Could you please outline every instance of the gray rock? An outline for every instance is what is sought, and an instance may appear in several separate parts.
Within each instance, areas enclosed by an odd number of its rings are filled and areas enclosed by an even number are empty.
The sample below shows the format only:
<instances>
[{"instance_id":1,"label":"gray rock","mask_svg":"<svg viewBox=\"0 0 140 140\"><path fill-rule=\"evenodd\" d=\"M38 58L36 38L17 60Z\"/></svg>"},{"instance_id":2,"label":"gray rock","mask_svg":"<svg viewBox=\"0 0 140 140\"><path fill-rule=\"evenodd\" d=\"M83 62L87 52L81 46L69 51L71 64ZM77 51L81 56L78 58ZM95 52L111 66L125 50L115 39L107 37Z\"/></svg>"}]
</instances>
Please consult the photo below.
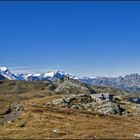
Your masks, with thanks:
<instances>
[{"instance_id":1,"label":"gray rock","mask_svg":"<svg viewBox=\"0 0 140 140\"><path fill-rule=\"evenodd\" d=\"M84 97L88 95L85 94L79 94L77 95L78 99L80 97ZM90 95L89 94L89 96L90 96Z\"/></svg>"},{"instance_id":2,"label":"gray rock","mask_svg":"<svg viewBox=\"0 0 140 140\"><path fill-rule=\"evenodd\" d=\"M94 111L95 109L96 107L97 109L98 103L96 102L89 102L91 103L87 103L85 106L85 109L89 111Z\"/></svg>"},{"instance_id":3,"label":"gray rock","mask_svg":"<svg viewBox=\"0 0 140 140\"><path fill-rule=\"evenodd\" d=\"M68 80L65 81L58 86L55 90L55 93L59 93L72 94L84 94L82 93L87 94L91 94L96 92L90 87L85 84L82 83L76 80L70 80L66 81Z\"/></svg>"},{"instance_id":4,"label":"gray rock","mask_svg":"<svg viewBox=\"0 0 140 140\"><path fill-rule=\"evenodd\" d=\"M67 107L70 106L66 103L62 103L58 106L61 107Z\"/></svg>"},{"instance_id":5,"label":"gray rock","mask_svg":"<svg viewBox=\"0 0 140 140\"><path fill-rule=\"evenodd\" d=\"M52 133L65 133L63 132L59 129L53 129Z\"/></svg>"},{"instance_id":6,"label":"gray rock","mask_svg":"<svg viewBox=\"0 0 140 140\"><path fill-rule=\"evenodd\" d=\"M110 107L105 107L98 109L98 113L107 115L114 114L115 114L115 111Z\"/></svg>"},{"instance_id":7,"label":"gray rock","mask_svg":"<svg viewBox=\"0 0 140 140\"><path fill-rule=\"evenodd\" d=\"M61 104L65 102L64 101L61 97L60 99L56 99L51 101L52 104L55 105Z\"/></svg>"},{"instance_id":8,"label":"gray rock","mask_svg":"<svg viewBox=\"0 0 140 140\"><path fill-rule=\"evenodd\" d=\"M71 101L75 100L77 96L76 95L72 95L68 97L63 99L64 101L65 102L69 104Z\"/></svg>"},{"instance_id":9,"label":"gray rock","mask_svg":"<svg viewBox=\"0 0 140 140\"><path fill-rule=\"evenodd\" d=\"M103 100L113 101L113 94L106 93L103 93L99 94L94 94L90 96L96 101L99 102Z\"/></svg>"},{"instance_id":10,"label":"gray rock","mask_svg":"<svg viewBox=\"0 0 140 140\"><path fill-rule=\"evenodd\" d=\"M86 104L92 102L93 102L93 100L91 96L92 95L88 95L86 94L81 96L80 95L79 99L82 104Z\"/></svg>"},{"instance_id":11,"label":"gray rock","mask_svg":"<svg viewBox=\"0 0 140 140\"><path fill-rule=\"evenodd\" d=\"M102 94L104 95L99 94L95 95L85 94L73 94L66 97L64 95L62 98L53 100L51 103L54 105L58 105L60 107L65 107L69 108L80 109L84 110L91 111L102 114L116 114L123 115L140 114L140 106L139 104L131 103L126 100L124 100L120 98L121 101L117 102L113 101L109 101L112 100L112 94L110 98L110 94Z\"/></svg>"},{"instance_id":12,"label":"gray rock","mask_svg":"<svg viewBox=\"0 0 140 140\"><path fill-rule=\"evenodd\" d=\"M109 102L105 101L106 102L100 102L100 103L96 109L97 111L98 112L102 114L121 114L121 112L120 108L118 104L113 102Z\"/></svg>"},{"instance_id":13,"label":"gray rock","mask_svg":"<svg viewBox=\"0 0 140 140\"><path fill-rule=\"evenodd\" d=\"M116 113L117 113L121 115L121 109L119 105L120 104L118 104L114 102L110 102L110 106L115 112Z\"/></svg>"},{"instance_id":14,"label":"gray rock","mask_svg":"<svg viewBox=\"0 0 140 140\"><path fill-rule=\"evenodd\" d=\"M76 109L81 109L80 105L72 105L71 108Z\"/></svg>"},{"instance_id":15,"label":"gray rock","mask_svg":"<svg viewBox=\"0 0 140 140\"><path fill-rule=\"evenodd\" d=\"M136 137L140 138L140 134L134 134L134 137Z\"/></svg>"},{"instance_id":16,"label":"gray rock","mask_svg":"<svg viewBox=\"0 0 140 140\"><path fill-rule=\"evenodd\" d=\"M139 114L140 114L140 104L134 104L134 102L131 106L131 108L132 108L134 113Z\"/></svg>"},{"instance_id":17,"label":"gray rock","mask_svg":"<svg viewBox=\"0 0 140 140\"><path fill-rule=\"evenodd\" d=\"M106 99L110 101L113 101L113 94L108 93L104 93L103 95L105 98Z\"/></svg>"},{"instance_id":18,"label":"gray rock","mask_svg":"<svg viewBox=\"0 0 140 140\"><path fill-rule=\"evenodd\" d=\"M51 137L55 137L53 138L57 137L60 137L66 134L65 131L64 131L60 129L54 129L53 128Z\"/></svg>"},{"instance_id":19,"label":"gray rock","mask_svg":"<svg viewBox=\"0 0 140 140\"><path fill-rule=\"evenodd\" d=\"M71 95L65 98L63 97L64 102L69 104L73 104L73 102L79 102L81 104L86 104L93 101L93 100L90 95L86 94L77 94L79 95L74 94L76 95Z\"/></svg>"},{"instance_id":20,"label":"gray rock","mask_svg":"<svg viewBox=\"0 0 140 140\"><path fill-rule=\"evenodd\" d=\"M123 100L123 97L120 95L116 95L118 96L113 96L113 101L119 102Z\"/></svg>"}]
</instances>

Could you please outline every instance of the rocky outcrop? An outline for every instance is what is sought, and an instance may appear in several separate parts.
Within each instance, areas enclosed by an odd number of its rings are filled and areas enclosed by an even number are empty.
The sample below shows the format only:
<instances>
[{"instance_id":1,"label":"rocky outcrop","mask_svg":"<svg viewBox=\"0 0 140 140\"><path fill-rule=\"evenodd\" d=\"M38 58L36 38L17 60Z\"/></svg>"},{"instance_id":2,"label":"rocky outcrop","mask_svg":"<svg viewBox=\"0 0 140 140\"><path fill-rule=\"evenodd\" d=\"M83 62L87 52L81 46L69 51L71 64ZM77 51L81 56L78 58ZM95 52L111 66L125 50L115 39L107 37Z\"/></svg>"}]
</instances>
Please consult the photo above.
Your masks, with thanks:
<instances>
[{"instance_id":1,"label":"rocky outcrop","mask_svg":"<svg viewBox=\"0 0 140 140\"><path fill-rule=\"evenodd\" d=\"M112 99L108 98L112 95L109 94L108 96L103 94L99 96L98 94L92 95L84 94L80 94L78 95L74 94L67 97L65 97L58 99L53 100L48 104L55 105L56 105L60 107L64 107L78 109L82 109L84 110L97 112L101 114L120 114L121 116L121 109L118 103L111 101ZM102 97L104 98L101 98Z\"/></svg>"},{"instance_id":2,"label":"rocky outcrop","mask_svg":"<svg viewBox=\"0 0 140 140\"><path fill-rule=\"evenodd\" d=\"M97 113L102 114L111 115L109 114L127 115L138 115L140 112L139 106L135 104L128 101L124 101L122 100L124 99L115 97L111 94L107 94L107 93L105 94L92 94L94 95L86 94L72 94L66 97L64 97L50 101L48 104L53 105L60 107L63 107L77 109L86 110L88 111Z\"/></svg>"},{"instance_id":3,"label":"rocky outcrop","mask_svg":"<svg viewBox=\"0 0 140 140\"><path fill-rule=\"evenodd\" d=\"M69 79L71 80L66 80L60 84L59 85L55 90L55 93L60 93L75 94L82 94L83 93L88 94L92 94L96 93L91 87L86 84L79 82L80 81Z\"/></svg>"}]
</instances>

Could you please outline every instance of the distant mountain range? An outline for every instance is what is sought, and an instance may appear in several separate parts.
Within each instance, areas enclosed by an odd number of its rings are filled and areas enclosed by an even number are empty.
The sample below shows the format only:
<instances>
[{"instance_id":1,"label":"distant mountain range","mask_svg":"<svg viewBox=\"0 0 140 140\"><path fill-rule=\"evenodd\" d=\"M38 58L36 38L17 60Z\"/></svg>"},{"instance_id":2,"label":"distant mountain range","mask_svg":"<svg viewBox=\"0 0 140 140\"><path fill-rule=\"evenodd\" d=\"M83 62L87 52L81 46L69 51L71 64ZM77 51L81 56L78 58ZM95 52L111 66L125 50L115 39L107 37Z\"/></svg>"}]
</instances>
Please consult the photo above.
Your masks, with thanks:
<instances>
[{"instance_id":1,"label":"distant mountain range","mask_svg":"<svg viewBox=\"0 0 140 140\"><path fill-rule=\"evenodd\" d=\"M40 73L28 74L22 74L16 73L16 74L11 72L7 67L0 67L0 75L6 78L6 79L13 80L19 80L34 81L38 81L53 80L57 80L64 77L68 77L72 79L75 79L79 77L77 77L72 75L58 70L49 71L44 73Z\"/></svg>"},{"instance_id":2,"label":"distant mountain range","mask_svg":"<svg viewBox=\"0 0 140 140\"><path fill-rule=\"evenodd\" d=\"M108 86L117 88L130 92L136 93L140 93L140 75L138 74L131 74L129 75L122 76L116 77L94 77L96 78L84 77L79 79L80 81L88 84L93 85Z\"/></svg>"},{"instance_id":3,"label":"distant mountain range","mask_svg":"<svg viewBox=\"0 0 140 140\"><path fill-rule=\"evenodd\" d=\"M138 74L132 74L123 76L115 77L80 77L69 74L58 70L53 71L49 71L45 73L33 74L18 74L13 73L6 67L0 67L0 80L6 79L13 80L18 80L35 81L40 81L51 80L51 81L60 79L66 77L73 79L75 79L87 84L94 85L104 86L108 86L118 88L125 90L129 92L140 93L140 75Z\"/></svg>"}]
</instances>

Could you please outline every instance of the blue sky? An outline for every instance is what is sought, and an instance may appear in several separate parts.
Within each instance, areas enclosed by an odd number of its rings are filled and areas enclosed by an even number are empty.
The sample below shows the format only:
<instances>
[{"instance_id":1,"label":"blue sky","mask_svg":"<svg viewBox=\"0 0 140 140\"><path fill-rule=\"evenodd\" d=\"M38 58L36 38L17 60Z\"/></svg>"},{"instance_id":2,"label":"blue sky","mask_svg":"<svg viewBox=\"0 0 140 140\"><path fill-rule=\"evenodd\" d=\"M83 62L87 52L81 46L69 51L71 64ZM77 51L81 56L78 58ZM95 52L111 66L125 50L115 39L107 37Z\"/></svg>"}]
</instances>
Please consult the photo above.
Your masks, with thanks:
<instances>
[{"instance_id":1,"label":"blue sky","mask_svg":"<svg viewBox=\"0 0 140 140\"><path fill-rule=\"evenodd\" d=\"M84 76L93 76L97 75L114 76L132 73L140 73L140 67L139 63L140 59L140 2L0 2L0 66L8 66L14 71L18 70L19 71L40 72L55 69L63 70L73 74Z\"/></svg>"}]
</instances>

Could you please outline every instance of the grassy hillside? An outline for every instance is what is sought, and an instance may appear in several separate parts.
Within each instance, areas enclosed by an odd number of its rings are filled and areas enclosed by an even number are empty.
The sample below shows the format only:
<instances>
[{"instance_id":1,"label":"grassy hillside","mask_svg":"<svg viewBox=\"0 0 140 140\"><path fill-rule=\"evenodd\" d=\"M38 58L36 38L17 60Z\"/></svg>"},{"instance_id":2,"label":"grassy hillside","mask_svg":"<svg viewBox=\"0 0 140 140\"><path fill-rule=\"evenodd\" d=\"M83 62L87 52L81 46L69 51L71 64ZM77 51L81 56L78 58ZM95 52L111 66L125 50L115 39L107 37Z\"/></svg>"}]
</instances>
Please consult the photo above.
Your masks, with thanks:
<instances>
[{"instance_id":1,"label":"grassy hillside","mask_svg":"<svg viewBox=\"0 0 140 140\"><path fill-rule=\"evenodd\" d=\"M13 100L21 100L28 99L36 97L44 97L48 95L51 95L53 91L53 90L55 87L55 85L48 81L44 82L33 82L27 81L29 82L25 81L18 81L12 80L14 81L6 80L2 80L4 81L0 81L0 99Z\"/></svg>"},{"instance_id":2,"label":"grassy hillside","mask_svg":"<svg viewBox=\"0 0 140 140\"><path fill-rule=\"evenodd\" d=\"M8 123L5 127L1 127L0 130L0 138L4 139L5 138L7 139L11 138L22 139L44 139L48 138L49 139L53 138L59 139L57 138L64 139L101 139L99 138L105 139L103 138L110 139L118 139L116 138L123 139L130 139L137 138L134 134L139 134L140 130L139 118L130 118L123 116L109 116L99 115L89 112L84 112L86 111L64 108L60 108L53 106L45 106L46 102L53 98L58 98L62 95L56 95L58 96L54 96L37 99L31 99L27 101L22 101L22 105L23 103L26 109L22 112L22 113L14 122Z\"/></svg>"},{"instance_id":3,"label":"grassy hillside","mask_svg":"<svg viewBox=\"0 0 140 140\"><path fill-rule=\"evenodd\" d=\"M108 138L112 139L117 138L125 139L123 138L130 139L137 138L134 134L139 134L140 130L140 122L139 124L140 118L138 117L133 117L113 115L108 116L104 115L100 115L94 112L89 112L85 110L80 110L69 108L60 108L60 107L47 104L49 102L55 99L58 99L65 96L69 96L67 94L87 92L87 93L94 90L98 93L105 93L107 92L115 94L120 95L126 94L126 92L114 88L97 86L88 87L88 86L75 81L70 81L70 83L66 82L62 83L56 82L58 83L53 83L49 81L41 82L13 81L5 80L0 82L0 139L9 139L13 138L20 139L42 139L51 138L70 139L68 138L75 139L73 138L80 139L90 139ZM13 120L8 122L9 118L11 120L7 115L11 114L10 117L16 118ZM22 106L22 110L18 112L19 105ZM15 113L19 113L19 116L15 117ZM10 110L13 103L16 105ZM56 93L62 91L64 93ZM2 120L8 120L6 122ZM57 92L54 91L57 89Z\"/></svg>"},{"instance_id":4,"label":"grassy hillside","mask_svg":"<svg viewBox=\"0 0 140 140\"><path fill-rule=\"evenodd\" d=\"M98 93L111 93L115 95L128 95L129 93L120 89L107 86L92 86L93 89Z\"/></svg>"}]
</instances>

